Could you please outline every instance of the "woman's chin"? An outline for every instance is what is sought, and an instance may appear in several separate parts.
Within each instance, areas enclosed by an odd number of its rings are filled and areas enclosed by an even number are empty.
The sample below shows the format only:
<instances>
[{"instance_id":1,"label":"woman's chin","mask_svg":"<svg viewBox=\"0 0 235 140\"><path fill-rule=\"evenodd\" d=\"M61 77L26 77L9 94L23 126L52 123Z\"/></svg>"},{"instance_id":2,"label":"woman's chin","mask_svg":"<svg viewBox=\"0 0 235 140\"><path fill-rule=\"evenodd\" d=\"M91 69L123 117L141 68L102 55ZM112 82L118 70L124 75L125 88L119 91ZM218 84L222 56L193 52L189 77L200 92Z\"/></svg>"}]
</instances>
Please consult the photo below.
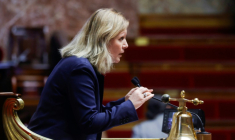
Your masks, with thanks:
<instances>
[{"instance_id":1,"label":"woman's chin","mask_svg":"<svg viewBox=\"0 0 235 140\"><path fill-rule=\"evenodd\" d=\"M116 60L114 60L113 63L119 63L120 61L120 59Z\"/></svg>"}]
</instances>

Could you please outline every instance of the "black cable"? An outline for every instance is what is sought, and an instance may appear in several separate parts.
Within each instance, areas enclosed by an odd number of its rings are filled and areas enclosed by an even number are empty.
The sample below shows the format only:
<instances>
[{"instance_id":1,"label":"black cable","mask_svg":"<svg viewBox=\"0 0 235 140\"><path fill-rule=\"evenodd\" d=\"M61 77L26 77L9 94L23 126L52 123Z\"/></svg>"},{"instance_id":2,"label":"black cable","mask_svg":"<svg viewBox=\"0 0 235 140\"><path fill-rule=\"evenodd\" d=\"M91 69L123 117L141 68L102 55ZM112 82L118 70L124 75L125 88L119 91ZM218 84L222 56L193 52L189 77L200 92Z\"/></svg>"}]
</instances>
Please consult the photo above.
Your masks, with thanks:
<instances>
[{"instance_id":1,"label":"black cable","mask_svg":"<svg viewBox=\"0 0 235 140\"><path fill-rule=\"evenodd\" d=\"M203 123L201 119L198 115L199 114L197 114L193 112L187 111L196 116L197 116L198 120L199 119L201 126L201 132L205 132L204 124Z\"/></svg>"}]
</instances>

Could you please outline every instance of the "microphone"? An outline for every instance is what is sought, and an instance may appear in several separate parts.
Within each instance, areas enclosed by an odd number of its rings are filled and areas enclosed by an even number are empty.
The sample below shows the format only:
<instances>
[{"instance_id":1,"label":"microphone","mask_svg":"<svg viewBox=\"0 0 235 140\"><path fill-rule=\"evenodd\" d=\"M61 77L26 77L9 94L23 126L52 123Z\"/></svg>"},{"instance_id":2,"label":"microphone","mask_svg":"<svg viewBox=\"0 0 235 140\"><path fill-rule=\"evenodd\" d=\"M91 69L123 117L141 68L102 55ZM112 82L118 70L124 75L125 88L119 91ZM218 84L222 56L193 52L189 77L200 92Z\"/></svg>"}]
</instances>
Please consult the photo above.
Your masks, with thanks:
<instances>
[{"instance_id":1,"label":"microphone","mask_svg":"<svg viewBox=\"0 0 235 140\"><path fill-rule=\"evenodd\" d=\"M139 79L136 77L135 77L130 81L136 86L141 87ZM176 109L178 108L178 107L170 103L166 103ZM156 100L164 103L162 100L158 99L159 98L151 97Z\"/></svg>"},{"instance_id":2,"label":"microphone","mask_svg":"<svg viewBox=\"0 0 235 140\"><path fill-rule=\"evenodd\" d=\"M134 77L131 81L135 86L140 87L141 87L139 79L136 77Z\"/></svg>"},{"instance_id":3,"label":"microphone","mask_svg":"<svg viewBox=\"0 0 235 140\"><path fill-rule=\"evenodd\" d=\"M163 103L165 103L171 106L175 109L179 108L177 107L179 106L176 106L170 103L168 103L169 101L169 94L168 96L164 95L166 96L162 96L162 100L158 99L159 98L151 97L154 99ZM202 127L200 134L207 134L209 133L205 131L204 125L201 119L196 113L188 111L189 112L192 114L193 114L198 118L201 125L201 129ZM139 79L135 76L136 77L132 78L131 82L136 86L141 87Z\"/></svg>"}]
</instances>

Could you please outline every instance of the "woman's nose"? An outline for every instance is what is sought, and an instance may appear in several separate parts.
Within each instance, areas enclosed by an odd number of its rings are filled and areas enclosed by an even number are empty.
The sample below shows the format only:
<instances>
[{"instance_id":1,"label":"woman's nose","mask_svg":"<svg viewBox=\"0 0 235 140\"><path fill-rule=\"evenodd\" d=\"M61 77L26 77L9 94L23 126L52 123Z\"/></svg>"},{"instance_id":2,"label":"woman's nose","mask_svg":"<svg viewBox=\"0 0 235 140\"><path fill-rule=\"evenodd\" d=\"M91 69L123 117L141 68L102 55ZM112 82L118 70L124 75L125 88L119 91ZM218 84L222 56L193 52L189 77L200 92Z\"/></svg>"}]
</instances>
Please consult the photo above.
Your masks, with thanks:
<instances>
[{"instance_id":1,"label":"woman's nose","mask_svg":"<svg viewBox=\"0 0 235 140\"><path fill-rule=\"evenodd\" d=\"M125 41L123 45L124 50L125 49L128 48L128 44L126 40Z\"/></svg>"}]
</instances>

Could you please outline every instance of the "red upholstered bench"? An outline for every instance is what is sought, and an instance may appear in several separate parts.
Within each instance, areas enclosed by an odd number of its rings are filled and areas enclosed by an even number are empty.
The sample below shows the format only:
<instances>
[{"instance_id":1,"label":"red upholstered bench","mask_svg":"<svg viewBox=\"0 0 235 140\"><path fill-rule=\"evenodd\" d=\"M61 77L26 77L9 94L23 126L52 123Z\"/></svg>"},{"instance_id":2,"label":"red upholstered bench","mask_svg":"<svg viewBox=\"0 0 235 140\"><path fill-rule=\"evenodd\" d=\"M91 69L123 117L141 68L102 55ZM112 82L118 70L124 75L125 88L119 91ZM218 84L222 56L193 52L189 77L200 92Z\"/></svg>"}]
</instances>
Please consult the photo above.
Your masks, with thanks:
<instances>
[{"instance_id":1,"label":"red upholstered bench","mask_svg":"<svg viewBox=\"0 0 235 140\"><path fill-rule=\"evenodd\" d=\"M131 88L133 87L131 82L131 78L132 78L130 74L128 73L130 72L113 72L105 74L104 87L105 88Z\"/></svg>"},{"instance_id":2,"label":"red upholstered bench","mask_svg":"<svg viewBox=\"0 0 235 140\"><path fill-rule=\"evenodd\" d=\"M125 51L125 60L131 63L156 62L204 62L202 63L209 62L234 62L235 60L235 46L233 45L212 45L192 46L187 46L183 45L185 46L151 46L141 47L131 46L127 49Z\"/></svg>"},{"instance_id":3,"label":"red upholstered bench","mask_svg":"<svg viewBox=\"0 0 235 140\"><path fill-rule=\"evenodd\" d=\"M231 130L225 129L221 128L223 129L209 129L205 131L212 133L212 140L234 140L235 138L235 130Z\"/></svg>"},{"instance_id":4,"label":"red upholstered bench","mask_svg":"<svg viewBox=\"0 0 235 140\"><path fill-rule=\"evenodd\" d=\"M140 72L138 77L140 80L142 86L145 86L150 88L159 89L221 89L226 90L231 89L235 89L235 72L233 71L166 71L161 70L157 71L146 71Z\"/></svg>"},{"instance_id":5,"label":"red upholstered bench","mask_svg":"<svg viewBox=\"0 0 235 140\"><path fill-rule=\"evenodd\" d=\"M202 105L195 106L191 104L187 104L187 107L190 109L195 109L193 108L202 109L205 113L206 120L234 120L235 122L235 112L234 108L235 104L235 99L226 100L222 99L223 100L217 100L219 99L214 100L212 96L210 100L208 99L204 100L204 104Z\"/></svg>"}]
</instances>

